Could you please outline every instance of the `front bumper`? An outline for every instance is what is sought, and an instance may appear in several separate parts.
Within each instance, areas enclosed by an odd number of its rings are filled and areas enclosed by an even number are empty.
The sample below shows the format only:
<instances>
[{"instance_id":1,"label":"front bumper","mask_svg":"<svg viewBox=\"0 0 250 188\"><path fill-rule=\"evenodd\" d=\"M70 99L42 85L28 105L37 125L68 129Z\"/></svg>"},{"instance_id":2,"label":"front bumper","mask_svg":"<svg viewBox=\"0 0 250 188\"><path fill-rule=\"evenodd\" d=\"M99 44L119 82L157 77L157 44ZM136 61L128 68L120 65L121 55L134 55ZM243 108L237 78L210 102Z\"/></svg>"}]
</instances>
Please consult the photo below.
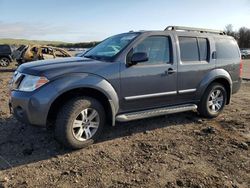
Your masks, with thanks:
<instances>
[{"instance_id":1,"label":"front bumper","mask_svg":"<svg viewBox=\"0 0 250 188\"><path fill-rule=\"evenodd\" d=\"M46 126L47 120L47 118L51 104L57 93L53 87L49 84L44 86L43 86L36 91L30 92L15 91L11 91L11 93L9 101L9 105L11 113L14 115L17 120L26 124L29 124L37 126Z\"/></svg>"},{"instance_id":2,"label":"front bumper","mask_svg":"<svg viewBox=\"0 0 250 188\"><path fill-rule=\"evenodd\" d=\"M24 92L16 91L12 91L11 93L11 97L9 101L9 104L10 110L13 114L17 120L23 123L28 124L40 126L45 126L46 124L46 115L45 115L47 110L42 107L41 108L40 102L36 100L36 99L32 94Z\"/></svg>"}]
</instances>

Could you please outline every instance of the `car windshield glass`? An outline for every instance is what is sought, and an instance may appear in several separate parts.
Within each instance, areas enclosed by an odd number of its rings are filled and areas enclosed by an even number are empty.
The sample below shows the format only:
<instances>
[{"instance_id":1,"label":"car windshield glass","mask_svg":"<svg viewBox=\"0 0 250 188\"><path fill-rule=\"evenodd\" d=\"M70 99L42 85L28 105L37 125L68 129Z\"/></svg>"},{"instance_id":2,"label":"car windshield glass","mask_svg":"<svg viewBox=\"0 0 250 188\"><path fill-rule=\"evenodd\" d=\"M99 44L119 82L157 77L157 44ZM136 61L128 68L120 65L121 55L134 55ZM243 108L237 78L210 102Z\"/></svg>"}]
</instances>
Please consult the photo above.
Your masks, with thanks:
<instances>
[{"instance_id":1,"label":"car windshield glass","mask_svg":"<svg viewBox=\"0 0 250 188\"><path fill-rule=\"evenodd\" d=\"M84 57L100 60L109 60L119 53L121 51L137 36L138 36L138 33L127 33L125 34L121 34L113 36L105 40L99 44L95 47L90 50L86 53L85 52Z\"/></svg>"}]
</instances>

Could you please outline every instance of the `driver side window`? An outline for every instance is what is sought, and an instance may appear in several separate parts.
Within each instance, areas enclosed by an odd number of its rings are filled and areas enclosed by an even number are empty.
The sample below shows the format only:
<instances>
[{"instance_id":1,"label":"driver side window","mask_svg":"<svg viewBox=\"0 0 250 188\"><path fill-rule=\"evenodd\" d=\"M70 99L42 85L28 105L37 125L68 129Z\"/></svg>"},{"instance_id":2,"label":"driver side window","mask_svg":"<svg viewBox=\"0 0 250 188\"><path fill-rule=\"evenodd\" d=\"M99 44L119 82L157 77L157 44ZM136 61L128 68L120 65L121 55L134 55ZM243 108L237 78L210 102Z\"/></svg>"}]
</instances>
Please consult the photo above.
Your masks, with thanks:
<instances>
[{"instance_id":1,"label":"driver side window","mask_svg":"<svg viewBox=\"0 0 250 188\"><path fill-rule=\"evenodd\" d=\"M150 64L161 64L170 63L171 61L171 52L170 47L171 49L170 41L170 37L162 36L151 36L145 39L139 44L134 48L133 53L143 52L148 54L148 61L147 61L143 63Z\"/></svg>"}]
</instances>

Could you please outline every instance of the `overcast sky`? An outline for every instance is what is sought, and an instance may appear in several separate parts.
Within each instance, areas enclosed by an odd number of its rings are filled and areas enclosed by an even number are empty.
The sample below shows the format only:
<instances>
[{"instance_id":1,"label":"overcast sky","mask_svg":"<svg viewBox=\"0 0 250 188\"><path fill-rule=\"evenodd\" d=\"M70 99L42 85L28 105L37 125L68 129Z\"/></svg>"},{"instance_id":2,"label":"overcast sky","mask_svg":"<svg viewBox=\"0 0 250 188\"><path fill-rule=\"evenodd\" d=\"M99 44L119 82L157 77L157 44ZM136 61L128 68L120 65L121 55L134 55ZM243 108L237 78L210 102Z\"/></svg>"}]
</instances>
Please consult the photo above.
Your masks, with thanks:
<instances>
[{"instance_id":1,"label":"overcast sky","mask_svg":"<svg viewBox=\"0 0 250 188\"><path fill-rule=\"evenodd\" d=\"M19 38L43 40L54 40L72 42L81 42L86 41L101 40L111 35L132 30L161 30L170 25L179 25L199 27L224 30L226 24L232 24L236 30L242 26L250 28L250 0L177 0L173 1L167 0L78 0L44 0L40 1L32 0L0 0L0 38Z\"/></svg>"}]
</instances>

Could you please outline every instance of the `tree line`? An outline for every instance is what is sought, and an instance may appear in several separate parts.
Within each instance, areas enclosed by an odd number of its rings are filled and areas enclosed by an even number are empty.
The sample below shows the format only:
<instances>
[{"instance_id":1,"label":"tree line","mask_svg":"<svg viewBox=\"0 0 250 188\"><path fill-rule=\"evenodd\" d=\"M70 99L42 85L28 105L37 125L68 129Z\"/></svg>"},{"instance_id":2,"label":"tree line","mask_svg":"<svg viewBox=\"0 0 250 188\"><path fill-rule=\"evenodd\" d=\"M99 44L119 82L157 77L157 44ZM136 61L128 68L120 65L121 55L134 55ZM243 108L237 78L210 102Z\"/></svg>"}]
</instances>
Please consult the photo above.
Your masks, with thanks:
<instances>
[{"instance_id":1,"label":"tree line","mask_svg":"<svg viewBox=\"0 0 250 188\"><path fill-rule=\"evenodd\" d=\"M54 44L49 44L47 45L57 47L64 48L93 48L91 47L95 46L101 42L93 41L95 42L88 42L74 43L70 43Z\"/></svg>"},{"instance_id":2,"label":"tree line","mask_svg":"<svg viewBox=\"0 0 250 188\"><path fill-rule=\"evenodd\" d=\"M234 37L237 41L240 48L250 48L250 29L249 29L245 27L241 27L238 31L234 31L233 28L232 24L230 24L226 26L225 29L226 34Z\"/></svg>"}]
</instances>

